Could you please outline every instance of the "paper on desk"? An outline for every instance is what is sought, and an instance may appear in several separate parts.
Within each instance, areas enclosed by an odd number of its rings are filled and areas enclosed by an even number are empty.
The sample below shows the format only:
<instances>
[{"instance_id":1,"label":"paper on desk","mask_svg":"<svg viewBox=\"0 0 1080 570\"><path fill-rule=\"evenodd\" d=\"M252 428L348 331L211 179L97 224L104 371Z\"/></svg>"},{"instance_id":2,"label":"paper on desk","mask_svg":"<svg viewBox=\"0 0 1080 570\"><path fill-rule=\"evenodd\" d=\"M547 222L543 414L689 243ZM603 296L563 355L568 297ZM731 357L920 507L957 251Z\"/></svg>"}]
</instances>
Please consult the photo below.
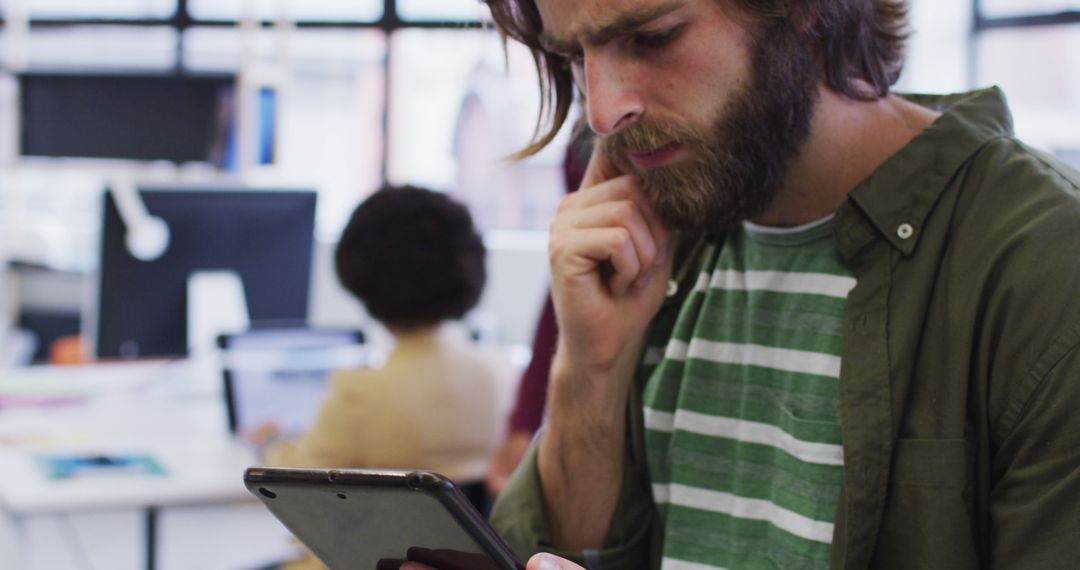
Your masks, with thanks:
<instances>
[{"instance_id":1,"label":"paper on desk","mask_svg":"<svg viewBox=\"0 0 1080 570\"><path fill-rule=\"evenodd\" d=\"M0 374L0 406L17 404L34 405L52 405L83 400L99 394L123 392L140 388L162 375L162 371L167 369L168 362L157 361L153 362L96 364L81 366L35 366L3 370Z\"/></svg>"},{"instance_id":2,"label":"paper on desk","mask_svg":"<svg viewBox=\"0 0 1080 570\"><path fill-rule=\"evenodd\" d=\"M134 454L106 455L87 454L71 455L41 454L34 458L49 479L67 479L91 476L164 476L166 472L159 462L149 455Z\"/></svg>"}]
</instances>

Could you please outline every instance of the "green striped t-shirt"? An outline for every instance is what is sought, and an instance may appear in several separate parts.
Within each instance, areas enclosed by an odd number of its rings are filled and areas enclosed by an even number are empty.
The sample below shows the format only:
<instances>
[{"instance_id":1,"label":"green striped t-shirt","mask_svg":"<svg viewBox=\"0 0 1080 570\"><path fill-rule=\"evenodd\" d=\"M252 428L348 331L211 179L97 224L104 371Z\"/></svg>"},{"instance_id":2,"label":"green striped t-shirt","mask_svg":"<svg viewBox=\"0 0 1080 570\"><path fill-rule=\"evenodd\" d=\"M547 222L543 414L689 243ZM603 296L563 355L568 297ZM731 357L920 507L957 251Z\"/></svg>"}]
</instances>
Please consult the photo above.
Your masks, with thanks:
<instances>
[{"instance_id":1,"label":"green striped t-shirt","mask_svg":"<svg viewBox=\"0 0 1080 570\"><path fill-rule=\"evenodd\" d=\"M664 570L720 568L827 568L843 465L838 392L844 302L855 281L843 265L833 240L831 217L802 227L781 230L747 224L729 234L718 255L706 262L694 288L683 305L668 344L646 353L646 366L653 366L643 394L647 447L655 500L665 524Z\"/></svg>"}]
</instances>

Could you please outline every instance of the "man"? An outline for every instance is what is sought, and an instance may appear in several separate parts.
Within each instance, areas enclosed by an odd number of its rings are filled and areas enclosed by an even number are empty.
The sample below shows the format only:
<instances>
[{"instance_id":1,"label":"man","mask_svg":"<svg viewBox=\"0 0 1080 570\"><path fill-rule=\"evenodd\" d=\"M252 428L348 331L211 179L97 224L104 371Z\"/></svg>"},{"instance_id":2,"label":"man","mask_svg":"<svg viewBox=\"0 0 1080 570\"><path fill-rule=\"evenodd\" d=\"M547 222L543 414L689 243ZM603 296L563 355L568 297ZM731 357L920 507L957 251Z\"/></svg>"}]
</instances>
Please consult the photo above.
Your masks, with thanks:
<instances>
[{"instance_id":1,"label":"man","mask_svg":"<svg viewBox=\"0 0 1080 570\"><path fill-rule=\"evenodd\" d=\"M500 31L535 51L555 131L564 119L575 85L585 97L587 117L599 140L580 192L565 198L551 227L552 288L560 335L552 369L547 423L532 454L514 476L493 512L494 527L523 555L546 550L593 568L1040 568L1073 567L1080 550L1080 334L1080 176L1015 140L1001 93L994 89L948 97L899 97L888 92L901 68L906 9L897 0L487 0ZM564 559L538 554L529 568L574 568ZM523 152L533 152L550 140L550 131Z\"/></svg>"}]
</instances>

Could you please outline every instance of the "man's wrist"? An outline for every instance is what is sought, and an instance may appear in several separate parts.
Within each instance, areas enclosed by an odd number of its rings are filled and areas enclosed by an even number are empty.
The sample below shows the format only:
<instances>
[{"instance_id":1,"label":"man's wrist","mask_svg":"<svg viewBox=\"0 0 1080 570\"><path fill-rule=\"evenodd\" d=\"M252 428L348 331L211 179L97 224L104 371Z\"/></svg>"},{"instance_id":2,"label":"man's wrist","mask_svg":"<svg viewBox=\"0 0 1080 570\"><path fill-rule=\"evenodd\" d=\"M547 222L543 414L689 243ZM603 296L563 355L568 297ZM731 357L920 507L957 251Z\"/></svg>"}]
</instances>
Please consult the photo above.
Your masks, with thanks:
<instances>
[{"instance_id":1,"label":"man's wrist","mask_svg":"<svg viewBox=\"0 0 1080 570\"><path fill-rule=\"evenodd\" d=\"M548 394L547 423L549 427L575 427L592 432L598 430L621 429L625 421L628 393L634 369L632 358L605 369L587 369L572 362L564 348L560 346L553 360Z\"/></svg>"}]
</instances>

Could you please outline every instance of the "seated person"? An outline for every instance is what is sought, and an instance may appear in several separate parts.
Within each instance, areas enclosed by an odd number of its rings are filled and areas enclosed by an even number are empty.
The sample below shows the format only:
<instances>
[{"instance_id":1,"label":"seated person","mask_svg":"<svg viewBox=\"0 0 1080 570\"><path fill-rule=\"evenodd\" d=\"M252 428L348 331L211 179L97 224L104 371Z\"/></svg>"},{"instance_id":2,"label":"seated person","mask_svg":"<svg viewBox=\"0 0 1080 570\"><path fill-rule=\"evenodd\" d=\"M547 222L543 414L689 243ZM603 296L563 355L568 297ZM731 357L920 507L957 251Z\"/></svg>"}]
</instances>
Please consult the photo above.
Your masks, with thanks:
<instances>
[{"instance_id":1,"label":"seated person","mask_svg":"<svg viewBox=\"0 0 1080 570\"><path fill-rule=\"evenodd\" d=\"M271 442L266 448L266 463L283 466L314 467L422 469L439 472L460 484L481 481L502 438L516 380L516 373L508 361L474 344L464 330L449 323L464 316L478 301L485 282L485 248L465 207L438 193L409 186L380 189L357 208L342 235L336 251L336 269L341 283L395 336L396 345L382 368L334 372L327 398L311 430L295 440ZM306 565L289 565L285 568L321 567L311 558Z\"/></svg>"}]
</instances>

